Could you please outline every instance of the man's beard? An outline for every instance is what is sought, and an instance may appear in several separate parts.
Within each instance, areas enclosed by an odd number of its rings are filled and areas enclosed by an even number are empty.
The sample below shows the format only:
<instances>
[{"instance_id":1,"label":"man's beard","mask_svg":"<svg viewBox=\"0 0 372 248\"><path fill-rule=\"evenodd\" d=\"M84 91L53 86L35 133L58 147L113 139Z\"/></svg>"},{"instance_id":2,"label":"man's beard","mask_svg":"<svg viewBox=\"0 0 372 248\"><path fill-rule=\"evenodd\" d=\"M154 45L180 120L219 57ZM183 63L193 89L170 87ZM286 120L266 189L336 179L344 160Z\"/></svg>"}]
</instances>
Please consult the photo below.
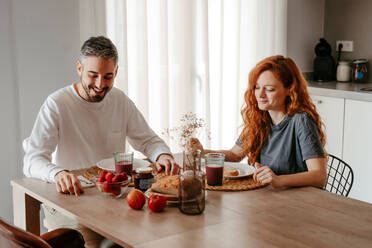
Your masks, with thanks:
<instances>
[{"instance_id":1,"label":"man's beard","mask_svg":"<svg viewBox=\"0 0 372 248\"><path fill-rule=\"evenodd\" d=\"M83 83L82 78L83 77L80 77L80 81L83 88L85 92L85 93L89 99L90 102L101 102L103 100L107 93L108 87L104 87L102 90L104 91L104 94L102 96L98 95L92 95L90 94L90 90L92 90L95 88L89 85L87 86Z\"/></svg>"}]
</instances>

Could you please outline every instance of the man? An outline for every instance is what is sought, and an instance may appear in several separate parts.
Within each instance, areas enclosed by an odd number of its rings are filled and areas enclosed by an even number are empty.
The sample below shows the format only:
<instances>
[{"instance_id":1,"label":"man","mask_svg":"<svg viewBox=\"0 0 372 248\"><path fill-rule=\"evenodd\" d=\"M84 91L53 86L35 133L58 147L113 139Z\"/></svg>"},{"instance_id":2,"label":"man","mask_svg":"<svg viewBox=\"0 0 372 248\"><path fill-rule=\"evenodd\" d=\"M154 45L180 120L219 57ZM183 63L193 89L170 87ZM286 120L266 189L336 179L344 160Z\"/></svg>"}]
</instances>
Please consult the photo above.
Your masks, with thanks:
<instances>
[{"instance_id":1,"label":"man","mask_svg":"<svg viewBox=\"0 0 372 248\"><path fill-rule=\"evenodd\" d=\"M151 129L132 101L121 91L113 86L118 70L118 55L115 45L107 38L100 36L88 39L82 46L80 58L77 64L77 71L80 78L80 82L61 89L51 94L42 105L31 134L24 142L25 153L24 162L24 174L29 177L38 178L42 180L55 183L58 192L78 195L84 192L79 179L69 171L89 167L101 160L113 156L113 152L124 151L126 138L133 147L147 156L151 161L155 162L158 170L164 168L167 174L179 174L179 167L174 160L168 147ZM44 206L47 224L52 230L60 224L71 222L63 218L55 218L55 210ZM55 152L55 158L52 162L52 152ZM55 225L50 224L54 221Z\"/></svg>"}]
</instances>

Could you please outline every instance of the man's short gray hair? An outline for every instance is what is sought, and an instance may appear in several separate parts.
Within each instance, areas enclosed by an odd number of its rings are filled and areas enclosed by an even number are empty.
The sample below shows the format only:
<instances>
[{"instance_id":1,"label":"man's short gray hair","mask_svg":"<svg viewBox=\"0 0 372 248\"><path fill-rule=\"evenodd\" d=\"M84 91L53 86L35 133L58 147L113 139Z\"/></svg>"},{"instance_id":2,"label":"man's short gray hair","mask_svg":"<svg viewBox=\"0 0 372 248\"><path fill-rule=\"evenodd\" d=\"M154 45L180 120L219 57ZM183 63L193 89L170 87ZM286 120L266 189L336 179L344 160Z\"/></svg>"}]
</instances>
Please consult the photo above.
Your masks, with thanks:
<instances>
[{"instance_id":1,"label":"man's short gray hair","mask_svg":"<svg viewBox=\"0 0 372 248\"><path fill-rule=\"evenodd\" d=\"M91 37L87 40L84 43L81 48L80 61L82 63L84 63L84 60L89 56L94 56L106 59L113 59L117 65L118 60L118 54L117 50L115 46L110 39L107 38L103 36L98 36L96 37Z\"/></svg>"}]
</instances>

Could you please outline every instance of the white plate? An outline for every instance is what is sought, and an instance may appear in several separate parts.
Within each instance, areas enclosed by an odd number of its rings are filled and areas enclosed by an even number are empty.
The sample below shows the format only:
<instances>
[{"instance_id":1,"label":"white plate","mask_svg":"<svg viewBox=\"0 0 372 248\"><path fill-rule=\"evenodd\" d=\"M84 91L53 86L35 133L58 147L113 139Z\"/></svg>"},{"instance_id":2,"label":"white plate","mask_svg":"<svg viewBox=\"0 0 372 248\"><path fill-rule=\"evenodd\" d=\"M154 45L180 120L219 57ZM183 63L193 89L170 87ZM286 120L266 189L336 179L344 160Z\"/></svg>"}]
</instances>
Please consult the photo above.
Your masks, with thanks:
<instances>
[{"instance_id":1,"label":"white plate","mask_svg":"<svg viewBox=\"0 0 372 248\"><path fill-rule=\"evenodd\" d=\"M98 162L97 165L100 168L106 170L115 171L115 161L113 157L111 158L104 159ZM147 161L142 159L138 159L134 158L133 161L133 169L141 168L150 166L150 162Z\"/></svg>"},{"instance_id":2,"label":"white plate","mask_svg":"<svg viewBox=\"0 0 372 248\"><path fill-rule=\"evenodd\" d=\"M255 170L254 167L250 166L247 164L243 163L229 162L225 162L224 165L228 165L233 167L235 168L239 171L239 175L235 176L224 176L224 179L240 179L246 177L252 176L253 175Z\"/></svg>"},{"instance_id":3,"label":"white plate","mask_svg":"<svg viewBox=\"0 0 372 248\"><path fill-rule=\"evenodd\" d=\"M82 187L85 188L91 187L95 186L95 183L87 179L81 175L78 175L78 180L79 178Z\"/></svg>"}]
</instances>

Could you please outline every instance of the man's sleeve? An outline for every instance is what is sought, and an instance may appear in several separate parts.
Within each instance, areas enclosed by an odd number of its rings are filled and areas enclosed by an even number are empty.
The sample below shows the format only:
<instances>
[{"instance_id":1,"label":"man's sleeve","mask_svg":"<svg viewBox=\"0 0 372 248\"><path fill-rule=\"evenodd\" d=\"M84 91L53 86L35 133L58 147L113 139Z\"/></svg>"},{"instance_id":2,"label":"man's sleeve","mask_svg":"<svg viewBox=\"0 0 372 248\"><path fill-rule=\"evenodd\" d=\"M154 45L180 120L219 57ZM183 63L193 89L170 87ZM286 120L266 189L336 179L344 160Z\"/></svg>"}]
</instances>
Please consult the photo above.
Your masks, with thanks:
<instances>
[{"instance_id":1,"label":"man's sleeve","mask_svg":"<svg viewBox=\"0 0 372 248\"><path fill-rule=\"evenodd\" d=\"M143 116L132 101L128 98L128 120L127 131L128 141L132 146L135 149L141 152L153 162L156 162L156 158L163 153L172 154L169 148L163 140L158 136L155 133L148 125L146 121Z\"/></svg>"},{"instance_id":2,"label":"man's sleeve","mask_svg":"<svg viewBox=\"0 0 372 248\"><path fill-rule=\"evenodd\" d=\"M56 110L56 106L55 102L48 98L44 103L40 110L35 122L31 135L23 141L23 147L25 152L23 172L24 172L25 176L36 178L49 182L54 182L54 175L63 169L52 163L52 154L55 150L58 139L58 116Z\"/></svg>"}]
</instances>

